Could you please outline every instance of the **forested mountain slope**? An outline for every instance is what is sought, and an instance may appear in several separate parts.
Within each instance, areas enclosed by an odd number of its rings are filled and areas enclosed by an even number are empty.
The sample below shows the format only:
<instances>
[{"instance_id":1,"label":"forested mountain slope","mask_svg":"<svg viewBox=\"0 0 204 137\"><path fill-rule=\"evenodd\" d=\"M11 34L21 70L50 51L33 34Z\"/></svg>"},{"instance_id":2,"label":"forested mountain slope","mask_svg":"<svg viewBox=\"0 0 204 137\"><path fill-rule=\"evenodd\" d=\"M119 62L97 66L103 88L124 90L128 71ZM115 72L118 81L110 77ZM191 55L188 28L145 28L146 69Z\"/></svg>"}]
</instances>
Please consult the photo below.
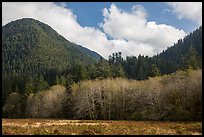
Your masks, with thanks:
<instances>
[{"instance_id":1,"label":"forested mountain slope","mask_svg":"<svg viewBox=\"0 0 204 137\"><path fill-rule=\"evenodd\" d=\"M167 48L168 49L164 51L160 54L152 58L157 58L161 61L165 60L164 61L166 65L167 65L166 67L172 66L172 70L171 71L173 72L178 69L182 69L186 67L190 66L194 68L198 67L202 67L202 26L201 26L193 32L188 35L183 39L178 40L178 42L172 46ZM169 73L170 71L171 70L167 71L162 70L162 73ZM162 67L160 64L160 68L162 69ZM168 65L166 64L170 63L170 65Z\"/></svg>"},{"instance_id":2,"label":"forested mountain slope","mask_svg":"<svg viewBox=\"0 0 204 137\"><path fill-rule=\"evenodd\" d=\"M41 74L45 74L45 72L51 69L55 69L57 71L61 71L65 69L70 65L77 62L81 62L83 64L96 62L98 58L91 55L96 54L81 46L80 47L75 44L68 41L60 35L54 30L49 26L43 23L33 19L28 18L24 18L19 20L13 21L2 27L2 52L3 62L2 67L3 73L11 73L11 72L23 75L31 74L32 75Z\"/></svg>"},{"instance_id":3,"label":"forested mountain slope","mask_svg":"<svg viewBox=\"0 0 204 137\"><path fill-rule=\"evenodd\" d=\"M60 35L53 29L49 26L39 21L29 18L23 18L9 23L2 27L2 82L2 95L3 97L2 102L4 102L6 97L12 92L18 91L24 95L25 91L30 92L37 91L48 88L51 85L56 84L56 80L60 74L61 81L66 82L65 76L61 76L62 73L68 71L68 75L71 75L69 71L74 70L78 72L76 64L80 64L79 71L81 66L92 65L98 62L98 59L102 57L98 54L74 43L70 42ZM80 76L76 74L77 75L72 77ZM81 77L77 78L80 79Z\"/></svg>"},{"instance_id":4,"label":"forested mountain slope","mask_svg":"<svg viewBox=\"0 0 204 137\"><path fill-rule=\"evenodd\" d=\"M119 61L122 65L127 77L131 79L135 79L140 80L146 79L151 76L153 76L172 73L178 70L183 70L189 68L195 69L200 68L202 68L202 26L201 26L193 32L188 35L183 39L178 40L178 42L173 45L174 46L169 47L161 53L151 57L140 55L138 57L132 56L127 56L125 61ZM112 62L113 58L115 55L111 56L110 55L109 61ZM117 57L114 58L117 60Z\"/></svg>"}]
</instances>

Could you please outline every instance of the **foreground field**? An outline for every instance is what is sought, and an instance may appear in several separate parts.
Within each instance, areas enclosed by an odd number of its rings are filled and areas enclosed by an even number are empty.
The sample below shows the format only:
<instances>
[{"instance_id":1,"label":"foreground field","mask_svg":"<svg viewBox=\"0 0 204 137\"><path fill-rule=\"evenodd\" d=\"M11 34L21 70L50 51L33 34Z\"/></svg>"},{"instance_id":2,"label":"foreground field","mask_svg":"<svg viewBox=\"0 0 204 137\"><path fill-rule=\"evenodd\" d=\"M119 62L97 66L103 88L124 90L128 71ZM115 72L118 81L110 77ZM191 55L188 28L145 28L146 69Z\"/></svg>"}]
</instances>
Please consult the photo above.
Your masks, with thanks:
<instances>
[{"instance_id":1,"label":"foreground field","mask_svg":"<svg viewBox=\"0 0 204 137\"><path fill-rule=\"evenodd\" d=\"M202 122L163 122L141 121L115 121L93 120L69 120L47 119L2 119L2 134L11 134L20 135L25 134L34 135L51 134L60 135L58 134L65 135L116 135L120 134L125 135L174 135L178 134L189 135L202 135Z\"/></svg>"}]
</instances>

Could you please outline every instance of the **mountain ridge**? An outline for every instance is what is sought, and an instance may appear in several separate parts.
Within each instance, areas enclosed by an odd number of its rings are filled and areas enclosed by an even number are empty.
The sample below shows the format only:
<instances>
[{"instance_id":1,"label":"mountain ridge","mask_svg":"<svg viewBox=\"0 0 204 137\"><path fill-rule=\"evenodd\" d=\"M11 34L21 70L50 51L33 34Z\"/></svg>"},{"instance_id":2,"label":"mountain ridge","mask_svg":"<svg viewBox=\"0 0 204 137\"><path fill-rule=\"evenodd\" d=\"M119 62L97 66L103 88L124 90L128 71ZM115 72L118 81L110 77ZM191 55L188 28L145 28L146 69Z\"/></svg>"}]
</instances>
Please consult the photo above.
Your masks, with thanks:
<instances>
[{"instance_id":1,"label":"mountain ridge","mask_svg":"<svg viewBox=\"0 0 204 137\"><path fill-rule=\"evenodd\" d=\"M77 45L67 40L48 25L37 20L30 18L23 18L9 23L3 26L2 27L2 42L3 64L3 71L11 70L11 68L19 71L18 66L15 66L15 63L24 65L19 69L24 70L28 69L26 65L34 67L34 68L39 67L45 72L47 69L51 69L53 68L58 69L58 67L60 72L61 71L70 65L76 62L80 62L86 64L92 63L97 61L101 56L97 53L90 50L82 46L75 46ZM62 63L64 65L59 65ZM32 69L32 67L31 70L36 71ZM52 56L55 55L56 57Z\"/></svg>"}]
</instances>

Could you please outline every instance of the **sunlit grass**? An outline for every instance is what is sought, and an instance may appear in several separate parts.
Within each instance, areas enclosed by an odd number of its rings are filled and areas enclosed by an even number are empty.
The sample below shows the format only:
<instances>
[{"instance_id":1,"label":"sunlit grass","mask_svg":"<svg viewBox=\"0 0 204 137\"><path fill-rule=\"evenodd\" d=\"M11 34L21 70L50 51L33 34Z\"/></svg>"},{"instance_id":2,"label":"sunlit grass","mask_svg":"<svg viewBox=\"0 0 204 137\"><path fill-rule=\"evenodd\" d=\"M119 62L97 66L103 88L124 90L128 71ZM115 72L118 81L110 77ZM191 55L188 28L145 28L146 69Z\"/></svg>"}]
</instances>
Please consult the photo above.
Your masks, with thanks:
<instances>
[{"instance_id":1,"label":"sunlit grass","mask_svg":"<svg viewBox=\"0 0 204 137\"><path fill-rule=\"evenodd\" d=\"M153 121L116 121L94 120L69 120L49 119L2 119L2 134L19 135L27 134L32 135L121 135L176 135L185 135L202 134L202 122L165 122L157 121L159 122Z\"/></svg>"}]
</instances>

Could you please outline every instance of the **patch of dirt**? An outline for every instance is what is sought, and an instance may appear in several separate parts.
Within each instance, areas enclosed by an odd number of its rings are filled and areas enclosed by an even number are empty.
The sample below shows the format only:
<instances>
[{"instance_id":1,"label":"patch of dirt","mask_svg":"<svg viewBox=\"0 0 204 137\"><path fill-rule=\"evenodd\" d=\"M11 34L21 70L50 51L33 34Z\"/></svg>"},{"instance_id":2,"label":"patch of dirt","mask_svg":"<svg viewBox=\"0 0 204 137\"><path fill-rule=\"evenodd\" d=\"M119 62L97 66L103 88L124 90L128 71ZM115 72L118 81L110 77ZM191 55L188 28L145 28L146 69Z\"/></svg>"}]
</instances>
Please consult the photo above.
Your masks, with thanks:
<instances>
[{"instance_id":1,"label":"patch of dirt","mask_svg":"<svg viewBox=\"0 0 204 137\"><path fill-rule=\"evenodd\" d=\"M93 126L98 125L108 125L108 123L77 123L81 121L67 120L59 120L57 121L53 120L49 120L46 122L36 122L31 124L30 122L28 123L23 123L25 124L19 123L13 123L9 122L9 123L4 121L2 125L5 126L20 127L33 127L48 126L53 126L57 125L55 126L69 125L73 125L78 126L85 125L89 126L89 125Z\"/></svg>"},{"instance_id":2,"label":"patch of dirt","mask_svg":"<svg viewBox=\"0 0 204 137\"><path fill-rule=\"evenodd\" d=\"M191 135L202 135L202 133L196 132L192 132Z\"/></svg>"}]
</instances>

